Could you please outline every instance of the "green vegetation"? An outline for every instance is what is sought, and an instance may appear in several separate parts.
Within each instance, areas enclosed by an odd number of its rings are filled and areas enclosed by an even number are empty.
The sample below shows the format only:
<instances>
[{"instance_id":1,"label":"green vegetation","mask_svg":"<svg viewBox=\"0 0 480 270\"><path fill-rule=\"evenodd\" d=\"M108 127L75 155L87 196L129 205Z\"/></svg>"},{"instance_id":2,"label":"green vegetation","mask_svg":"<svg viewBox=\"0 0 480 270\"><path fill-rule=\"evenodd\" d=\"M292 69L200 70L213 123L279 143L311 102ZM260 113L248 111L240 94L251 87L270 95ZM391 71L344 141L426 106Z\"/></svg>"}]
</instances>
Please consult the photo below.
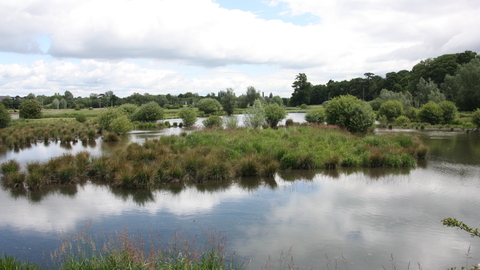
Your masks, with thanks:
<instances>
[{"instance_id":1,"label":"green vegetation","mask_svg":"<svg viewBox=\"0 0 480 270\"><path fill-rule=\"evenodd\" d=\"M316 109L308 111L305 116L305 120L310 123L323 124L326 120L325 109L321 108L317 109Z\"/></svg>"},{"instance_id":2,"label":"green vegetation","mask_svg":"<svg viewBox=\"0 0 480 270\"><path fill-rule=\"evenodd\" d=\"M256 128L262 127L265 123L266 119L265 108L264 110L263 102L259 99L257 99L245 112L245 116L244 120L245 124L247 127Z\"/></svg>"},{"instance_id":3,"label":"green vegetation","mask_svg":"<svg viewBox=\"0 0 480 270\"><path fill-rule=\"evenodd\" d=\"M185 107L181 109L178 114L181 119L182 119L184 125L188 127L193 125L196 123L197 119L197 117L195 109L190 107Z\"/></svg>"},{"instance_id":4,"label":"green vegetation","mask_svg":"<svg viewBox=\"0 0 480 270\"><path fill-rule=\"evenodd\" d=\"M286 112L284 106L281 106L276 103L272 103L265 105L264 109L265 111L266 123L272 128L276 128L279 122L285 118L286 116Z\"/></svg>"},{"instance_id":5,"label":"green vegetation","mask_svg":"<svg viewBox=\"0 0 480 270\"><path fill-rule=\"evenodd\" d=\"M223 124L223 121L221 117L217 115L211 115L211 116L203 121L202 122L205 127L208 128L220 127L221 128Z\"/></svg>"},{"instance_id":6,"label":"green vegetation","mask_svg":"<svg viewBox=\"0 0 480 270\"><path fill-rule=\"evenodd\" d=\"M301 169L334 168L338 166L353 167L409 167L415 165L415 158L424 158L428 150L418 139L400 136L376 136L356 137L333 126L316 126L293 127L286 129L252 129L244 128L232 130L204 130L181 136L164 136L157 140L150 140L141 145L133 143L109 156L92 158L85 152L53 158L43 163L27 164L27 171L7 170L2 178L5 185L20 188L32 188L31 182L35 183L34 187L59 183L75 183L93 179L111 184L113 186L131 188L147 188L159 183L182 182L224 181L233 179L238 176L272 176L280 169Z\"/></svg>"},{"instance_id":7,"label":"green vegetation","mask_svg":"<svg viewBox=\"0 0 480 270\"><path fill-rule=\"evenodd\" d=\"M221 106L220 102L215 99L211 98L203 98L205 99L201 99L198 103L197 106L199 110L206 114L211 114L221 110L222 106Z\"/></svg>"},{"instance_id":8,"label":"green vegetation","mask_svg":"<svg viewBox=\"0 0 480 270\"><path fill-rule=\"evenodd\" d=\"M223 108L223 110L228 114L226 115L231 116L234 112L238 104L237 103L237 99L234 93L234 90L230 88L227 88L227 90L225 94L221 97L221 104Z\"/></svg>"},{"instance_id":9,"label":"green vegetation","mask_svg":"<svg viewBox=\"0 0 480 270\"><path fill-rule=\"evenodd\" d=\"M328 104L326 108L326 118L328 124L335 125L346 128L349 132L356 132L365 133L374 123L375 119L375 115L370 105L367 103L351 95L344 96L340 96L333 99Z\"/></svg>"},{"instance_id":10,"label":"green vegetation","mask_svg":"<svg viewBox=\"0 0 480 270\"><path fill-rule=\"evenodd\" d=\"M474 113L472 115L472 123L478 128L480 128L480 109L476 109Z\"/></svg>"},{"instance_id":11,"label":"green vegetation","mask_svg":"<svg viewBox=\"0 0 480 270\"><path fill-rule=\"evenodd\" d=\"M438 124L442 122L443 118L443 112L439 105L436 103L432 101L430 101L422 106L419 112L419 117L422 122L424 122L432 124Z\"/></svg>"},{"instance_id":12,"label":"green vegetation","mask_svg":"<svg viewBox=\"0 0 480 270\"><path fill-rule=\"evenodd\" d=\"M36 119L41 118L42 114L41 112L42 108L40 102L36 101L38 100L30 100L26 101L20 105L19 110L19 115L21 118L30 119Z\"/></svg>"},{"instance_id":13,"label":"green vegetation","mask_svg":"<svg viewBox=\"0 0 480 270\"><path fill-rule=\"evenodd\" d=\"M3 128L8 127L11 121L11 117L9 113L3 104L0 104L0 128Z\"/></svg>"},{"instance_id":14,"label":"green vegetation","mask_svg":"<svg viewBox=\"0 0 480 270\"><path fill-rule=\"evenodd\" d=\"M401 102L396 100L390 100L385 102L380 106L379 115L383 115L387 118L389 122L393 122L396 118L404 114L403 106Z\"/></svg>"},{"instance_id":15,"label":"green vegetation","mask_svg":"<svg viewBox=\"0 0 480 270\"><path fill-rule=\"evenodd\" d=\"M164 115L163 110L158 103L154 102L150 102L148 103L143 105L138 108L131 116L131 120L135 121L146 122L152 122L163 119ZM126 110L125 106L123 109Z\"/></svg>"}]
</instances>

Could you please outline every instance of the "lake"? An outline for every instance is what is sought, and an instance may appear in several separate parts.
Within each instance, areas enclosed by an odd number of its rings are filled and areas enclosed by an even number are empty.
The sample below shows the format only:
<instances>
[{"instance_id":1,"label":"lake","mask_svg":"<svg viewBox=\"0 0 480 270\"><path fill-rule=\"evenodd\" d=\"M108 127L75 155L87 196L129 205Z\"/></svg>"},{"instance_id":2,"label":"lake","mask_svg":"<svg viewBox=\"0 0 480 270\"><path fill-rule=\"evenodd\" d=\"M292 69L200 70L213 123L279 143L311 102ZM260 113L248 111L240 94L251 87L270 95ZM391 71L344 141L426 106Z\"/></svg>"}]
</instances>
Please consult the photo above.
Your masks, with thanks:
<instances>
[{"instance_id":1,"label":"lake","mask_svg":"<svg viewBox=\"0 0 480 270\"><path fill-rule=\"evenodd\" d=\"M243 178L236 182L170 187L148 191L113 189L107 186L90 183L80 186L53 187L33 192L0 190L0 252L43 264L50 251L58 247L60 232L79 232L87 223L92 222L91 232L127 230L147 236L152 231L168 239L177 231L192 236L220 232L226 239L227 250L236 253L237 260L248 262L249 269L260 269L270 261L271 269L279 269L279 258L290 261L292 255L298 269L326 269L328 264L333 270L337 261L339 269L392 269L394 265L398 269L418 269L418 263L424 269L444 269L480 263L480 238L470 238L469 233L443 226L440 220L449 217L456 218L474 227L480 227L480 133L403 130L377 130L378 133L406 133L418 136L431 148L428 158L413 169L352 169L309 171L282 171L272 179ZM115 144L98 141L89 145L76 144L68 148L52 143L48 146L41 144L17 151L5 151L0 154L0 163L14 157L22 163L38 160L45 160L53 156L87 150L94 155L101 155L132 141L140 142L164 134L158 131L137 131ZM168 129L168 134L182 131L178 129Z\"/></svg>"}]
</instances>

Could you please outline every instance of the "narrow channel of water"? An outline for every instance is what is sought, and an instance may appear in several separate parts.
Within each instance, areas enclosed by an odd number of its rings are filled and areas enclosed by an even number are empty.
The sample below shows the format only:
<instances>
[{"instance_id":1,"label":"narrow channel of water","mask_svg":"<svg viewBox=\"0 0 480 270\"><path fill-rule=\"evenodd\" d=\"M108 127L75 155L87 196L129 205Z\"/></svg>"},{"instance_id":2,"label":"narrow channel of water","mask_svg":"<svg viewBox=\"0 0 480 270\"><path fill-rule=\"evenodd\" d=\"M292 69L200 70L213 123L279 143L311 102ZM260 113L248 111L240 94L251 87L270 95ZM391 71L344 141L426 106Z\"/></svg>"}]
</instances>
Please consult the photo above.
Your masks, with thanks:
<instances>
[{"instance_id":1,"label":"narrow channel of water","mask_svg":"<svg viewBox=\"0 0 480 270\"><path fill-rule=\"evenodd\" d=\"M78 232L88 221L93 223L92 231L120 231L128 227L131 232L147 235L152 231L158 232L167 239L176 231L192 235L220 231L226 236L228 249L236 252L237 259L249 261L250 269L260 269L271 257L272 269L278 269L278 259L283 252L287 261L289 249L297 266L324 270L329 262L333 270L336 260L340 269L392 269L392 263L398 269L418 269L417 262L425 269L443 269L466 266L466 254L470 250L467 266L480 263L480 239L472 238L465 232L443 226L439 220L448 217L457 218L474 227L479 227L480 191L480 135L475 133L423 131L398 131L380 130L379 133L406 132L419 136L431 149L428 159L412 169L369 169L313 171L282 171L272 179L245 178L237 182L165 188L148 191L142 190L119 190L91 183L80 186L55 187L35 192L22 192L0 191L0 252L43 263L43 253L57 248L59 232ZM105 146L100 142L90 149L99 149L99 154L120 145ZM132 134L129 141L141 141L144 136L158 136L146 133L141 135ZM1 161L16 155L12 152L0 156ZM20 157L27 159L26 149L16 153ZM68 151L80 151L81 147L76 145ZM56 145L49 145L44 151ZM65 151L59 146L58 151Z\"/></svg>"}]
</instances>

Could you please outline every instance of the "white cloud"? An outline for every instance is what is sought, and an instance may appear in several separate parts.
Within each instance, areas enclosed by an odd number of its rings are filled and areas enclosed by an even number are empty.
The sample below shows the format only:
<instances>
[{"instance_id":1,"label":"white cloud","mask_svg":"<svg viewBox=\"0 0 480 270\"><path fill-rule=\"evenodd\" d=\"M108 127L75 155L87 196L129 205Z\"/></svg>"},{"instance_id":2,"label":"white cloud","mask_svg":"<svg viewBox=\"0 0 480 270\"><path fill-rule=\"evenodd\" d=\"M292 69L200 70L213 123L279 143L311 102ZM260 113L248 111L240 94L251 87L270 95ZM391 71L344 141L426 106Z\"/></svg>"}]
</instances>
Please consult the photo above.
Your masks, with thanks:
<instances>
[{"instance_id":1,"label":"white cloud","mask_svg":"<svg viewBox=\"0 0 480 270\"><path fill-rule=\"evenodd\" d=\"M0 51L27 54L41 54L44 44L40 44L47 35L52 44L46 55L63 61L60 68L49 69L58 73L44 77L32 75L21 82L0 78L0 84L9 84L7 88L25 92L29 88L40 89L36 84L45 86L40 90L52 92L65 88L73 89L86 88L85 92L104 92L106 86L127 93L165 91L179 92L196 91L203 94L234 86L245 88L250 85L288 97L291 92L290 84L299 72L307 73L313 83L325 83L330 79L339 80L359 76L368 71L383 75L387 72L410 68L421 59L467 50L480 51L480 37L474 34L480 25L480 2L472 0L446 1L425 1L401 0L396 2L376 0L341 1L329 0L277 0L268 2L273 6L282 4L285 12L292 16L310 14L319 18L318 23L301 26L279 20L263 20L252 12L224 9L211 0L111 0L98 1L90 0L56 1L42 0L10 1L0 3ZM252 73L237 72L226 79L217 67L231 68L240 65L254 66L259 65L276 67L277 73L259 77ZM71 58L95 60L96 70L77 70L79 79L66 81L73 76L66 63ZM138 58L168 63L176 68L162 71L146 66L134 66ZM204 70L196 77L187 79L180 70L185 65L202 67L213 71ZM58 76L58 86L48 80ZM73 70L86 63L72 63ZM132 67L131 76L124 72ZM133 81L133 76L137 76L138 82Z\"/></svg>"}]
</instances>

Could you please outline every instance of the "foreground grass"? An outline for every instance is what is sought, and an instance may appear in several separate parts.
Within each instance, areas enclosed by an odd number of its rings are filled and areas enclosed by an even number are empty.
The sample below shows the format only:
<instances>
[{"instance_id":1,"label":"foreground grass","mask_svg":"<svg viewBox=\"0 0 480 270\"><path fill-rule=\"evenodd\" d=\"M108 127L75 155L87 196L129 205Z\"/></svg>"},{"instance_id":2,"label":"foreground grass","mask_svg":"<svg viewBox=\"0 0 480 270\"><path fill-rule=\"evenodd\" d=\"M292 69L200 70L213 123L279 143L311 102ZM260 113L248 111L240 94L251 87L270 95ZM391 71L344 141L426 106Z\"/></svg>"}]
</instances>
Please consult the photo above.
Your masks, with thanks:
<instances>
[{"instance_id":1,"label":"foreground grass","mask_svg":"<svg viewBox=\"0 0 480 270\"><path fill-rule=\"evenodd\" d=\"M14 159L1 164L3 185L12 188L38 188L44 185L78 183L89 179L104 182L116 187L135 188L148 188L160 183L180 182L191 183L210 181L223 181L245 176L254 176L271 177L281 169L301 169L306 170L322 168L353 167L413 167L416 163L416 159L424 158L428 150L417 138L402 136L390 136L369 135L362 137L357 137L334 126L314 125L316 126L299 126L275 130L267 129L204 130L178 136L165 136L155 140L146 141L143 145L133 143L109 156L93 158L86 152L81 152L75 155L67 154L42 163L28 163L25 171L21 171L19 165Z\"/></svg>"}]
</instances>

